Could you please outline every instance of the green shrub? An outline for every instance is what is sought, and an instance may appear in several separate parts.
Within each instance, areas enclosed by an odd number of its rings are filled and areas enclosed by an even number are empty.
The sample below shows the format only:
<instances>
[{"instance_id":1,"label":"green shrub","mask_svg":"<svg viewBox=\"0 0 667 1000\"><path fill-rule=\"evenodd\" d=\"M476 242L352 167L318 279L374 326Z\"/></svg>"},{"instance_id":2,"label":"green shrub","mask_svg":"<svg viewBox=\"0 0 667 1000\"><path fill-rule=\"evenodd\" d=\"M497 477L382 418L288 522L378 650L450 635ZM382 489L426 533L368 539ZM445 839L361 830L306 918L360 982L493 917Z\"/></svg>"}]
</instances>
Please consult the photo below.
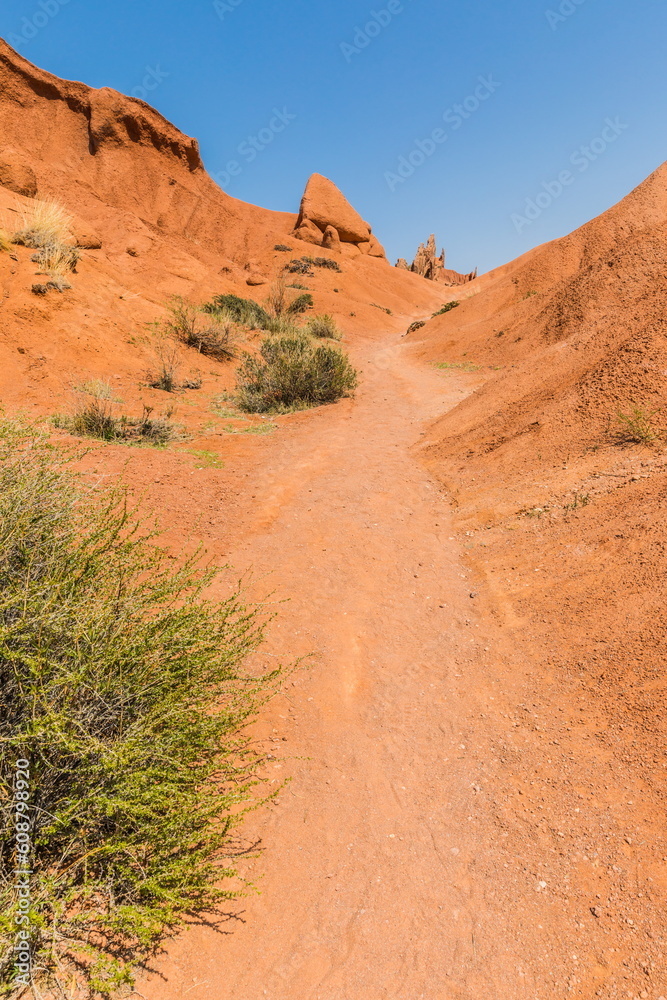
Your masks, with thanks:
<instances>
[{"instance_id":1,"label":"green shrub","mask_svg":"<svg viewBox=\"0 0 667 1000\"><path fill-rule=\"evenodd\" d=\"M0 424L0 818L0 994L11 994L16 913L13 784L17 758L29 760L32 855L31 947L36 978L59 982L58 996L71 995L73 976L86 981L90 997L131 981L131 967L146 960L166 931L181 925L185 914L212 913L234 893L227 888L236 852L229 833L254 801L258 756L241 729L268 691L269 677L249 678L241 664L261 639L261 621L243 605L238 592L222 602L208 596L216 574L198 556L175 558L160 547L157 533L131 510L124 490L107 491L71 470L69 457L23 426L6 421Z\"/></svg>"},{"instance_id":2,"label":"green shrub","mask_svg":"<svg viewBox=\"0 0 667 1000\"><path fill-rule=\"evenodd\" d=\"M314 302L312 294L308 293L298 295L287 307L287 313L290 315L297 315L302 314L313 307Z\"/></svg>"},{"instance_id":3,"label":"green shrub","mask_svg":"<svg viewBox=\"0 0 667 1000\"><path fill-rule=\"evenodd\" d=\"M352 393L357 383L357 374L346 356L337 348L326 345L317 345L304 333L294 335L271 338L262 343L259 357L248 356L237 374L238 400L240 408L248 412L283 412L333 402Z\"/></svg>"},{"instance_id":4,"label":"green shrub","mask_svg":"<svg viewBox=\"0 0 667 1000\"><path fill-rule=\"evenodd\" d=\"M202 307L204 312L211 314L223 314L238 323L253 329L265 329L269 316L265 309L253 300L245 299L233 294L217 295L211 302Z\"/></svg>"},{"instance_id":5,"label":"green shrub","mask_svg":"<svg viewBox=\"0 0 667 1000\"><path fill-rule=\"evenodd\" d=\"M426 325L425 321L417 320L411 324L406 332L406 335L415 332L420 329Z\"/></svg>"},{"instance_id":6,"label":"green shrub","mask_svg":"<svg viewBox=\"0 0 667 1000\"><path fill-rule=\"evenodd\" d=\"M444 304L439 311L435 312L432 316L433 319L437 316L445 314L460 305L460 301L456 300Z\"/></svg>"},{"instance_id":7,"label":"green shrub","mask_svg":"<svg viewBox=\"0 0 667 1000\"><path fill-rule=\"evenodd\" d=\"M303 258L313 263L317 267L331 270L342 273L342 269L338 263L338 262L332 259L323 257L318 257L314 258Z\"/></svg>"},{"instance_id":8,"label":"green shrub","mask_svg":"<svg viewBox=\"0 0 667 1000\"><path fill-rule=\"evenodd\" d=\"M314 276L314 272L312 269L313 258L303 258L299 259L293 259L286 265L284 269L287 273L296 274L301 274L309 276Z\"/></svg>"},{"instance_id":9,"label":"green shrub","mask_svg":"<svg viewBox=\"0 0 667 1000\"><path fill-rule=\"evenodd\" d=\"M342 335L333 317L329 314L319 314L308 319L305 328L306 332L312 336L318 338L328 338L337 340L341 339Z\"/></svg>"}]
</instances>

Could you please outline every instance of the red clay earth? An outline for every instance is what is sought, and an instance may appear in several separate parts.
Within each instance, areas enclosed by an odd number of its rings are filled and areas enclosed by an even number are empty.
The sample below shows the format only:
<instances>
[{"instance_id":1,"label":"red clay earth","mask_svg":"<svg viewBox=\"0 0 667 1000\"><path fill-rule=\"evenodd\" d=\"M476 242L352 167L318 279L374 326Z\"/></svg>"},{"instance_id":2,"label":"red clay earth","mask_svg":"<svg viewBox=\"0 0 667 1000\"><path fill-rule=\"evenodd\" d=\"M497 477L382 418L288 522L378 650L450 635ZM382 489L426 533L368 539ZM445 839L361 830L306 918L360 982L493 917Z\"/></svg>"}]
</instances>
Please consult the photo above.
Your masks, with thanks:
<instances>
[{"instance_id":1,"label":"red clay earth","mask_svg":"<svg viewBox=\"0 0 667 1000\"><path fill-rule=\"evenodd\" d=\"M270 782L293 778L272 807L250 816L243 830L248 844L261 837L265 850L244 871L262 891L234 905L223 934L195 924L170 943L136 990L150 1000L379 1000L552 1000L667 996L666 912L664 607L667 458L661 436L641 445L622 439L618 413L642 405L658 431L664 426L667 174L664 166L616 207L577 232L459 288L449 290L362 253L353 258L318 248L343 268L296 279L312 289L316 311L334 313L362 379L354 400L270 420L220 417L219 394L233 385L233 365L219 365L183 348L181 368L200 370L204 387L176 396L174 418L191 437L162 450L91 443L87 463L110 478L121 474L160 516L175 547L186 537L229 562L228 581L251 569L250 594L277 603L264 657L285 662L312 654L263 714L256 736L271 748ZM163 316L166 297L176 292L200 302L221 291L263 299L270 283L287 261L316 251L292 236L298 215L266 211L228 198L205 174L195 145L141 101L59 80L33 67L2 44L0 55L0 225L12 230L31 197L56 198L77 216L74 235L85 250L69 291L36 297L32 252L20 246L0 255L2 302L0 396L7 412L66 413L83 381L107 378L128 413L174 406L174 396L145 387L145 372L156 362L147 323ZM462 305L430 321L447 298ZM428 322L406 337L415 319Z\"/></svg>"}]
</instances>

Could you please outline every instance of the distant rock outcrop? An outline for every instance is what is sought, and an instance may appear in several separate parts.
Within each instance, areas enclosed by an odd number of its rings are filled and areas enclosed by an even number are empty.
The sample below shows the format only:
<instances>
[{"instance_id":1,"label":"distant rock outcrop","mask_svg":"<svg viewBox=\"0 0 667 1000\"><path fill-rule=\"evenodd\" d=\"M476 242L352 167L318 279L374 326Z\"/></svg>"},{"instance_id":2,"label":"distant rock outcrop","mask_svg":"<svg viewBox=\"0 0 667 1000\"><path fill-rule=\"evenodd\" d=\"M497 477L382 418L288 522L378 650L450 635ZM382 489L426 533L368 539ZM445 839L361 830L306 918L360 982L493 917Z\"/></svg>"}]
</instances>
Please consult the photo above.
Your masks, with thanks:
<instances>
[{"instance_id":1,"label":"distant rock outcrop","mask_svg":"<svg viewBox=\"0 0 667 1000\"><path fill-rule=\"evenodd\" d=\"M429 280L440 282L447 285L459 285L474 280L477 276L477 270L468 274L463 274L445 268L445 249L438 257L435 237L433 233L426 244L420 244L411 267L404 258L400 258L396 264L397 268L411 271Z\"/></svg>"},{"instance_id":2,"label":"distant rock outcrop","mask_svg":"<svg viewBox=\"0 0 667 1000\"><path fill-rule=\"evenodd\" d=\"M310 177L303 196L294 234L296 238L318 245L336 252L357 252L374 257L386 259L384 248L372 233L370 225L364 221L332 181L317 173Z\"/></svg>"}]
</instances>

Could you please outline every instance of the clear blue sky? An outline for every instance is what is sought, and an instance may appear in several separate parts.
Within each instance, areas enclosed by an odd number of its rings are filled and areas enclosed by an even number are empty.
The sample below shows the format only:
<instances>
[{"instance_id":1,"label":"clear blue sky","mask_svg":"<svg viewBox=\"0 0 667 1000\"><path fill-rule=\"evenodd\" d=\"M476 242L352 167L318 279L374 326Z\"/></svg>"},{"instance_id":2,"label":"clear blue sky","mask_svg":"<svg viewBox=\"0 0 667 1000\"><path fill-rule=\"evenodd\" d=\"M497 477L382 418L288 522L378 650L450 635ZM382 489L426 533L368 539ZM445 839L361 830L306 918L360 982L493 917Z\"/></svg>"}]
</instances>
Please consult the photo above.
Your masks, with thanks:
<instances>
[{"instance_id":1,"label":"clear blue sky","mask_svg":"<svg viewBox=\"0 0 667 1000\"><path fill-rule=\"evenodd\" d=\"M540 243L571 231L624 196L665 159L667 5L661 0L469 0L377 0L207 0L13 0L0 10L0 33L32 61L60 76L143 96L186 133L198 137L206 166L233 196L275 209L296 211L306 179L315 170L332 178L371 224L392 258L411 255L432 230L447 248L449 265L461 270L493 268ZM568 178L560 193L557 178L565 170ZM526 199L540 200L526 215ZM238 165L225 177L230 160Z\"/></svg>"}]
</instances>

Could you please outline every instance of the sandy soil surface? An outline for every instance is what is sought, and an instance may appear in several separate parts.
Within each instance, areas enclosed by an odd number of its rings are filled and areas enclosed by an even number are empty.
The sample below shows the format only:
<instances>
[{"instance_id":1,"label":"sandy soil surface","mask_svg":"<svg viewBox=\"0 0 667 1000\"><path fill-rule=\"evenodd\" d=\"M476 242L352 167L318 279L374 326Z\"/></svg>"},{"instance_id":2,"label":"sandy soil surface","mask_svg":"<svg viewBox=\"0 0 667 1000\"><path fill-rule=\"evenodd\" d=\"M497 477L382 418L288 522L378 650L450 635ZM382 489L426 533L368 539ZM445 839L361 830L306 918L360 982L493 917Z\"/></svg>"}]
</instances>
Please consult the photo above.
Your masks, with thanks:
<instances>
[{"instance_id":1,"label":"sandy soil surface","mask_svg":"<svg viewBox=\"0 0 667 1000\"><path fill-rule=\"evenodd\" d=\"M243 869L262 891L233 906L221 930L193 925L169 947L137 992L151 1000L189 997L324 1000L454 998L458 1000L660 995L665 975L662 951L665 842L640 777L596 737L600 722L571 679L535 673L540 654L525 639L517 644L510 609L502 620L488 610L498 602L466 559L467 535L457 532L447 498L419 461L424 427L476 388L470 376L446 377L413 358L399 334L361 345L355 357L365 376L357 399L302 415L276 437L240 503L240 537L226 554L236 571L254 570L257 595L273 590L281 604L267 648L281 659L313 653L309 666L295 674L268 713L257 735L273 747L272 782L293 777L269 811L251 816L244 831L249 843L261 837L265 852Z\"/></svg>"}]
</instances>

